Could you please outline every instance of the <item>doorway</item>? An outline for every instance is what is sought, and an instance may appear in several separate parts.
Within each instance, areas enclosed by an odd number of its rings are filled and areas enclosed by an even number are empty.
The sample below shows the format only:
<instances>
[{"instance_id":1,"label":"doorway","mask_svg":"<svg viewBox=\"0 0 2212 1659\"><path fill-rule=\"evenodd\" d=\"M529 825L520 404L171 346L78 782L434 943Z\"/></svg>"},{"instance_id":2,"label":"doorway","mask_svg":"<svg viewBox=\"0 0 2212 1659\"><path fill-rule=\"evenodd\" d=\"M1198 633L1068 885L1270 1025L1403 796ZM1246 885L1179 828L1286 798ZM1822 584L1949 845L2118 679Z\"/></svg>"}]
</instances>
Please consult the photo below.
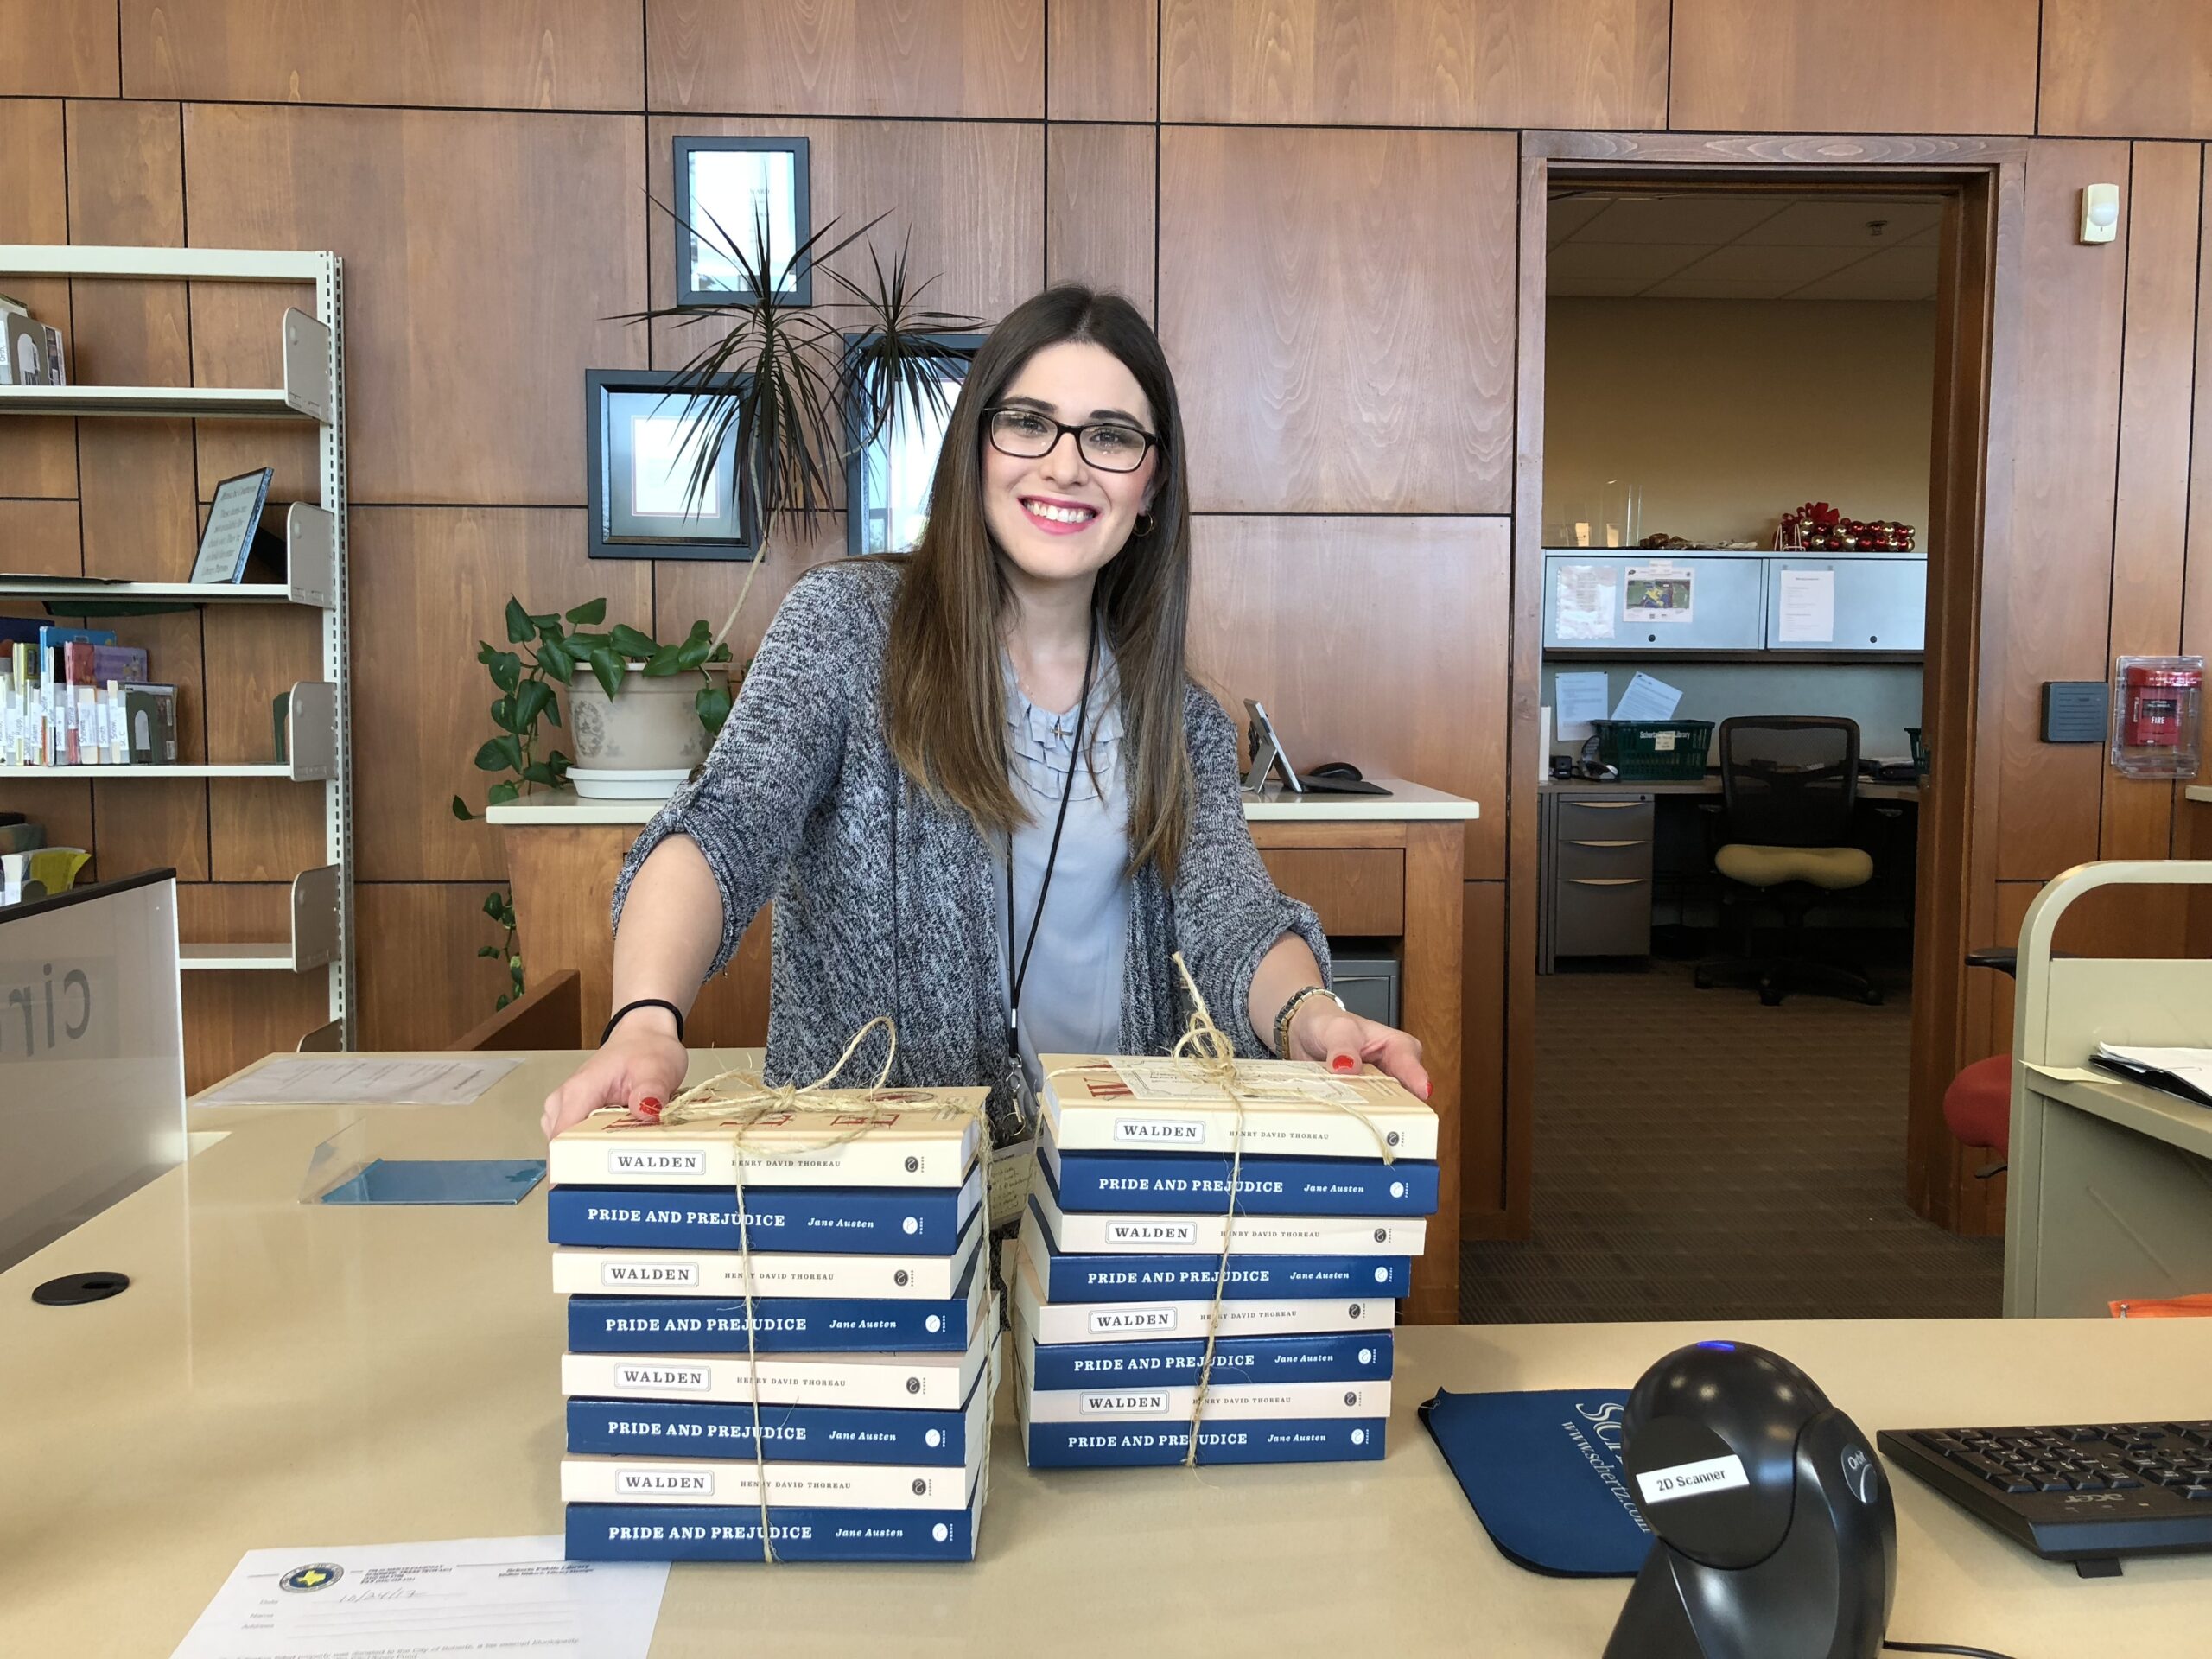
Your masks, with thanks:
<instances>
[{"instance_id":1,"label":"doorway","mask_svg":"<svg viewBox=\"0 0 2212 1659\"><path fill-rule=\"evenodd\" d=\"M1751 1275L1731 1274L1727 1256L1755 1254L1762 1230L1748 1220L1699 1245L1688 1212L1649 1202L1662 1188L1718 1192L1723 1178L1740 1180L1801 1234L1808 1205L1786 1197L1793 1181L1827 1193L1853 1221L1834 1238L1808 1240L1809 1258L1830 1251L1829 1266L1797 1277L1834 1281L1833 1251L1856 1249L1869 1268L1870 1294L1878 1300L1884 1283L1897 1289L1893 1305L1850 1308L1864 1313L1972 1312L1985 1278L1994 1306L1994 1257L1989 1248L1948 1236L2001 1229L2001 1193L1974 1180L1972 1151L1951 1146L1940 1122L1941 1090L1962 1058L1957 1052L1969 997L1990 994L1969 984L1963 958L1969 944L1986 943L1995 919L1967 913L1968 873L1989 851L1977 842L1973 814L1974 721L1987 561L1983 548L1996 538L1985 503L2004 496L1988 486L1993 467L2004 466L2002 385L2008 372L2000 226L2020 199L2018 147L1971 143L1916 146L1869 140L1706 140L1675 135L1530 135L1524 143L1520 245L1519 468L1516 475L1514 741L1509 795L1511 899L1508 1028L1508 1234L1526 1244L1471 1247L1467 1318L1575 1318L1559 1281L1524 1275L1528 1305L1499 1306L1500 1274L1513 1249L1524 1264L1572 1260L1580 1272L1623 1286L1622 1262L1639 1253L1633 1236L1609 1236L1594 1222L1641 1210L1654 1239L1666 1237L1681 1257L1672 1284L1687 1300L1657 1306L1648 1274L1638 1296L1586 1309L1582 1317L1622 1317L1635 1305L1649 1318L1705 1312L1742 1317L1812 1311L1789 1300L1770 1262ZM1567 985L1536 971L1559 918L1546 907L1544 771L1573 745L1557 741L1542 712L1559 707L1560 671L1580 674L1577 707L1586 714L1597 660L1546 656L1560 647L1555 589L1573 600L1590 582L1586 569L1560 588L1559 543L1580 554L1581 565L1607 564L1611 554L1633 552L1659 566L1688 564L1693 552L1733 553L1753 563L1774 559L1775 518L1802 499L1750 464L1737 466L1735 481L1751 492L1719 512L1694 513L1689 500L1717 497L1727 469L1692 476L1700 453L1694 429L1651 430L1665 414L1665 387L1657 388L1640 464L1666 474L1662 488L1631 475L1634 466L1558 443L1555 423L1547 437L1548 402L1589 410L1592 374L1624 396L1649 391L1654 357L1637 345L1631 310L1674 304L1700 310L1700 326L1714 327L1731 302L1807 306L1824 302L1854 309L1862 329L1878 319L1867 308L1888 304L1901 308L1887 353L1899 364L1910 355L1898 340L1915 334L1923 391L1915 431L1924 459L1916 480L1903 477L1895 432L1885 433L1887 486L1862 467L1838 467L1834 497L1855 489L1862 499L1832 501L1840 518L1914 524L1917 550L1927 552L1921 662L1907 663L1904 652L1848 653L1849 640L1825 641L1832 649L1777 660L1770 654L1777 594L1763 588L1754 625L1768 627L1770 638L1734 644L1743 655L1726 661L1719 636L1678 647L1673 661L1631 660L1624 640L1575 642L1583 648L1618 649L1603 693L1610 717L1637 667L1710 714L1818 712L1811 708L1726 708L1730 680L1754 704L1840 699L1847 683L1869 731L1864 757L1910 771L1910 723L1930 760L1928 777L1916 782L1910 830L1879 858L1886 874L1875 906L1891 925L1850 941L1863 954L1872 946L1874 976L1885 1000L1882 1010L1817 1007L1818 998L1790 995L1780 1008L1762 1008L1750 991L1692 991L1687 975L1690 955L1712 947L1711 869L1702 895L1686 881L1670 894L1654 891L1659 964L1610 980L1584 976L1573 988L1586 1006L1555 997L1548 1015L1546 989ZM1761 1134L1748 1137L1700 1114L1708 1144L1677 1146L1675 1163L1654 1169L1650 1144L1602 1146L1604 1122L1554 1118L1557 1143L1545 1142L1546 1052L1555 1072L1567 1054L1584 1068L1559 1093L1603 1106L1610 1086L1621 1112L1631 1110L1637 1074L1572 1033L1601 1029L1608 1015L1639 1028L1634 1042L1673 1044L1674 1086L1697 1114L1700 1091L1716 1100L1729 1089L1715 1056L1758 1075L1772 1103L1751 1117ZM1878 1168L1866 1169L1867 1144L1852 1152L1858 1184L1840 1180L1827 1162L1840 1113L1811 1110L1788 1077L1833 1070L1839 1056L1867 1074L1861 1130L1881 1146ZM1800 380L1809 399L1864 397L1866 378L1781 360L1770 368L1777 382ZM1828 627L1827 608L1856 570L1838 569L1833 578L1792 577L1797 607L1798 629ZM1683 621L1726 611L1733 572L1722 563L1677 591ZM1564 1174L1572 1159L1610 1156L1622 1160L1624 1186L1607 1199ZM1880 1021L1879 1034L1825 1031L1837 1017L1866 1012ZM1716 1285L1764 1283L1766 1299L1715 1296ZM1658 1000L1640 1020L1623 1002L1630 986ZM1546 1165L1562 1202L1580 1209L1581 1223L1548 1205ZM1673 340L1677 364L1695 359L1695 339ZM1598 314L1561 321L1551 308L1563 302ZM1548 381L1565 364L1586 378L1570 386ZM1548 350L1552 327L1573 331L1561 353ZM1675 537L1674 545L1637 550L1631 543L1657 536ZM1749 522L1751 495L1765 505L1764 523ZM1864 1212L1878 1205L1881 1225L1866 1232ZM1916 1254L1927 1272L1917 1279L1903 1258ZM1806 426L1832 423L1837 411L1830 405ZM1626 374L1603 375L1609 352ZM1752 447L1738 435L1738 460L1748 463ZM1762 544L1728 550L1711 545L1729 540ZM1857 554L1861 549L1829 546L1818 554ZM1901 710L1916 701L1919 718L1907 722ZM1895 588L1902 571L1876 571ZM1814 483L1802 499L1827 499ZM1557 451L1559 485L1547 478ZM1599 302L1625 302L1609 317ZM1750 1217L1753 1208L1738 1203L1735 1217ZM1701 613L1694 595L1715 601ZM1843 1234L1861 1230L1855 1248Z\"/></svg>"}]
</instances>

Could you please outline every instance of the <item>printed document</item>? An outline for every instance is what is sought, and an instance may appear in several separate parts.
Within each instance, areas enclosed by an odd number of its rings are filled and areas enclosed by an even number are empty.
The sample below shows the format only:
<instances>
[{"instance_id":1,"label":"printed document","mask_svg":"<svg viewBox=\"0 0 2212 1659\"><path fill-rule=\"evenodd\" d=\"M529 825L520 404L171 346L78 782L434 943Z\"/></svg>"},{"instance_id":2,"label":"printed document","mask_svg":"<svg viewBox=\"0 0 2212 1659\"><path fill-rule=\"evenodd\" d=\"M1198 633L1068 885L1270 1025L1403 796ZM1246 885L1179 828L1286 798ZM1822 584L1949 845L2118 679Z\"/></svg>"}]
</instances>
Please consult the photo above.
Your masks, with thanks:
<instances>
[{"instance_id":1,"label":"printed document","mask_svg":"<svg viewBox=\"0 0 2212 1659\"><path fill-rule=\"evenodd\" d=\"M1613 710L1612 718L1618 721L1659 721L1672 719L1683 695L1681 690L1640 671L1636 673Z\"/></svg>"},{"instance_id":2,"label":"printed document","mask_svg":"<svg viewBox=\"0 0 2212 1659\"><path fill-rule=\"evenodd\" d=\"M1555 677L1556 734L1560 741L1581 741L1593 734L1590 721L1605 719L1610 678L1605 671L1559 672Z\"/></svg>"},{"instance_id":3,"label":"printed document","mask_svg":"<svg viewBox=\"0 0 2212 1659\"><path fill-rule=\"evenodd\" d=\"M1778 637L1781 643L1794 644L1833 643L1834 637L1835 579L1834 569L1783 569L1780 573Z\"/></svg>"},{"instance_id":4,"label":"printed document","mask_svg":"<svg viewBox=\"0 0 2212 1659\"><path fill-rule=\"evenodd\" d=\"M452 1105L473 1103L522 1062L515 1058L375 1058L354 1056L280 1056L194 1098L195 1105L408 1103Z\"/></svg>"},{"instance_id":5,"label":"printed document","mask_svg":"<svg viewBox=\"0 0 2212 1659\"><path fill-rule=\"evenodd\" d=\"M667 1565L567 1562L558 1535L383 1546L257 1549L247 1553L173 1654L172 1659L397 1659L527 1653L586 1659L645 1659L653 1635L667 1575Z\"/></svg>"}]
</instances>

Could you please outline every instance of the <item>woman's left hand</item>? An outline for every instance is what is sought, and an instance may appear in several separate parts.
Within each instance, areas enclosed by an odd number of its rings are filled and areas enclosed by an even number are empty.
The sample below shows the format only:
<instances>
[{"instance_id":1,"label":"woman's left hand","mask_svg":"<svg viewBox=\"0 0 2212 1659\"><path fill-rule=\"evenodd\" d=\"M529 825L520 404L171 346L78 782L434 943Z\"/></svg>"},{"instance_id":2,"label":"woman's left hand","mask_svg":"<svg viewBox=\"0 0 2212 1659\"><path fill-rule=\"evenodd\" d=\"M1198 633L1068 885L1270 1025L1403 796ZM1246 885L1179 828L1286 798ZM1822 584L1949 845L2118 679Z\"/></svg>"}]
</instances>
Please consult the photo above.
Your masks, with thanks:
<instances>
[{"instance_id":1,"label":"woman's left hand","mask_svg":"<svg viewBox=\"0 0 2212 1659\"><path fill-rule=\"evenodd\" d=\"M1363 1063L1370 1063L1395 1079L1422 1101L1430 1098L1431 1083L1421 1062L1421 1044L1408 1033L1338 1008L1325 997L1310 996L1294 1014L1289 1033L1290 1052L1283 1058L1324 1061L1337 1071L1357 1071Z\"/></svg>"}]
</instances>

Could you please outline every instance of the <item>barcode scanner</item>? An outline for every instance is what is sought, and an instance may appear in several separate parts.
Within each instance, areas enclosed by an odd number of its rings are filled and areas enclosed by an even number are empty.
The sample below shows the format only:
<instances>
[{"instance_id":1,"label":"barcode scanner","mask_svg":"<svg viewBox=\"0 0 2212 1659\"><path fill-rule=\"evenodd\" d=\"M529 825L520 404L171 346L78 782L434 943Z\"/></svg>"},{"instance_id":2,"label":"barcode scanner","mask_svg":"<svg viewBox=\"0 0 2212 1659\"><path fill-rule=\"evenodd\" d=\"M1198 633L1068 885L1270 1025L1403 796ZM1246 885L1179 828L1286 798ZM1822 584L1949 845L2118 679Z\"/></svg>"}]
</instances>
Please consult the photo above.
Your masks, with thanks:
<instances>
[{"instance_id":1,"label":"barcode scanner","mask_svg":"<svg viewBox=\"0 0 2212 1659\"><path fill-rule=\"evenodd\" d=\"M1801 1370L1776 1354L1750 1344L1712 1340L1679 1349L1652 1365L1634 1388L1624 1420L1624 1469L1655 1541L1605 1651L1605 1659L1871 1659L1880 1650L1895 1589L1896 1525L1892 1498L1871 1442Z\"/></svg>"}]
</instances>

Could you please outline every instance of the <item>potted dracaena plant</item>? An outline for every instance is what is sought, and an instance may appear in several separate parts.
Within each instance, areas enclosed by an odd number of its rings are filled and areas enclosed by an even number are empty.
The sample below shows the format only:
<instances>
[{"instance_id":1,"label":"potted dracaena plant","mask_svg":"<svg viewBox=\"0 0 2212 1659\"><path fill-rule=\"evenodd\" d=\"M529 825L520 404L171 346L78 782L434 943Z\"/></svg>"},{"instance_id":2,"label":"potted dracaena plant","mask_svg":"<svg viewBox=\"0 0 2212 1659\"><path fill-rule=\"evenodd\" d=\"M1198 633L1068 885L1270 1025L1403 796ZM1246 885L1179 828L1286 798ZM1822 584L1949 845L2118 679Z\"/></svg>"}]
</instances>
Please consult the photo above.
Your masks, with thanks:
<instances>
[{"instance_id":1,"label":"potted dracaena plant","mask_svg":"<svg viewBox=\"0 0 2212 1659\"><path fill-rule=\"evenodd\" d=\"M965 362L965 353L938 336L978 329L976 318L924 308L923 296L936 278L912 279L905 245L887 268L871 242L865 246L867 270L856 277L840 267L841 259L859 264L863 240L881 218L833 240L834 219L788 251L772 248L764 207L749 244L702 212L705 231L675 214L686 233L710 241L736 268L750 296L720 305L656 308L626 316L628 322L704 329L712 337L671 374L670 393L690 397L682 440L694 459L690 493L700 499L727 442L735 460L754 553L732 610L710 640L718 647L728 639L772 544L786 535L805 535L838 505L835 487L849 460L902 420L944 415L946 371ZM785 296L785 283L804 264L827 280L836 296L808 308ZM705 396L727 375L736 376L733 390Z\"/></svg>"}]
</instances>

